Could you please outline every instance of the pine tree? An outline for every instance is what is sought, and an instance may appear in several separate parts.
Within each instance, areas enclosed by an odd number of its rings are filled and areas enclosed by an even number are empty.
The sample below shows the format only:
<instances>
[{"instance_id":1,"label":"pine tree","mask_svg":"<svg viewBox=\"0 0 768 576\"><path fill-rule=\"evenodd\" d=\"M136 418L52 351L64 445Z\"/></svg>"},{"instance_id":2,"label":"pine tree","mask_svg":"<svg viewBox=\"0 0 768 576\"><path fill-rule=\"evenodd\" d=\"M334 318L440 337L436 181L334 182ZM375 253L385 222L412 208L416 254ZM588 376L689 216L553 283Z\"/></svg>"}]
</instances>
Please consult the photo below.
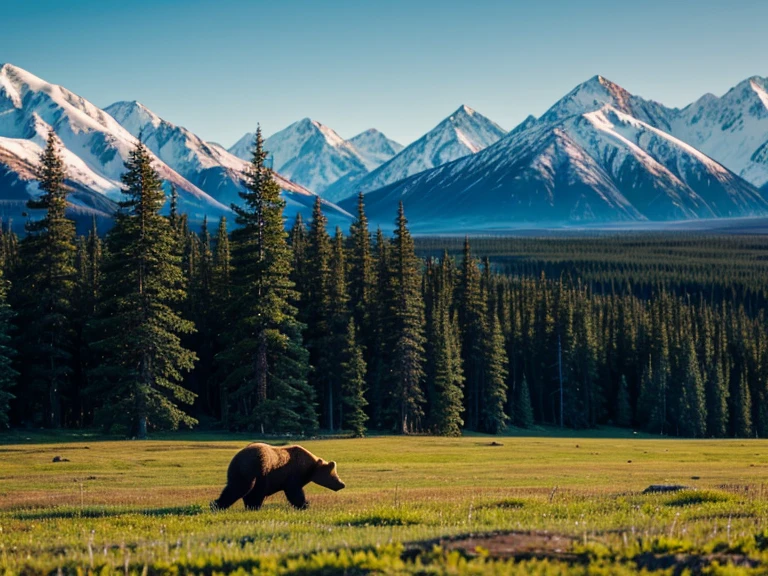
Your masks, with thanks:
<instances>
[{"instance_id":1,"label":"pine tree","mask_svg":"<svg viewBox=\"0 0 768 576\"><path fill-rule=\"evenodd\" d=\"M733 388L730 395L731 399L731 414L732 430L735 437L750 437L752 434L752 407L751 392L749 388L746 370L736 370L736 376L732 384Z\"/></svg>"},{"instance_id":2,"label":"pine tree","mask_svg":"<svg viewBox=\"0 0 768 576\"><path fill-rule=\"evenodd\" d=\"M486 357L488 349L484 338L488 332L486 303L480 288L480 273L476 262L471 255L469 239L465 237L462 270L458 300L458 316L461 333L463 362L465 377L467 425L474 430L481 430L482 400L485 394L483 388Z\"/></svg>"},{"instance_id":3,"label":"pine tree","mask_svg":"<svg viewBox=\"0 0 768 576\"><path fill-rule=\"evenodd\" d=\"M2 269L0 269L0 429L8 427L10 420L10 402L14 397L11 391L16 385L18 373L12 366L12 359L16 354L12 347L12 341L11 334L13 313L7 301L8 284L3 276Z\"/></svg>"},{"instance_id":4,"label":"pine tree","mask_svg":"<svg viewBox=\"0 0 768 576\"><path fill-rule=\"evenodd\" d=\"M386 416L385 410L387 378L389 374L390 359L387 345L387 338L391 335L386 324L389 318L388 309L388 303L392 298L390 291L391 286L390 277L391 260L390 256L391 246L379 227L376 234L376 263L377 269L374 296L371 308L372 312L371 331L373 344L370 351L370 360L368 368L368 376L369 388L368 392L371 420L374 427L380 429L385 426Z\"/></svg>"},{"instance_id":5,"label":"pine tree","mask_svg":"<svg viewBox=\"0 0 768 576\"><path fill-rule=\"evenodd\" d=\"M376 292L376 272L374 266L375 262L371 250L371 240L364 205L364 197L361 191L358 196L358 208L357 217L350 227L349 242L350 246L349 267L349 287L350 305L361 340L366 349L365 353L367 359L371 357L373 345L374 331L371 324L375 313L373 300Z\"/></svg>"},{"instance_id":6,"label":"pine tree","mask_svg":"<svg viewBox=\"0 0 768 576\"><path fill-rule=\"evenodd\" d=\"M500 328L496 312L492 311L488 315L487 332L483 338L484 354L483 379L481 409L481 427L486 433L498 434L506 428L508 418L504 410L507 403L507 359L503 335Z\"/></svg>"},{"instance_id":7,"label":"pine tree","mask_svg":"<svg viewBox=\"0 0 768 576\"><path fill-rule=\"evenodd\" d=\"M428 400L430 429L436 434L450 436L460 436L463 423L463 384L464 378L461 363L458 328L455 312L452 315L454 284L454 270L451 261L446 251L437 269L431 269L427 280L427 346L428 350L427 377L429 388Z\"/></svg>"},{"instance_id":8,"label":"pine tree","mask_svg":"<svg viewBox=\"0 0 768 576\"><path fill-rule=\"evenodd\" d=\"M523 375L522 381L519 387L519 391L515 403L516 410L514 416L514 424L519 427L524 428L529 428L533 426L534 420L529 386L525 375Z\"/></svg>"},{"instance_id":9,"label":"pine tree","mask_svg":"<svg viewBox=\"0 0 768 576\"><path fill-rule=\"evenodd\" d=\"M45 214L38 220L27 222L26 229L28 233L21 245L21 269L14 286L14 303L18 312L18 323L20 330L20 360L23 396L21 401L29 407L36 405L42 400L43 422L47 427L61 426L65 408L61 405L63 398L70 390L73 359L74 335L71 320L73 316L73 299L76 276L75 264L75 223L66 217L67 198L69 191L65 183L66 174L56 134L51 130L48 135L46 147L41 156L38 174L41 197L26 202L30 210L44 210Z\"/></svg>"},{"instance_id":10,"label":"pine tree","mask_svg":"<svg viewBox=\"0 0 768 576\"><path fill-rule=\"evenodd\" d=\"M679 400L679 413L677 414L680 434L691 437L700 438L705 436L707 420L704 387L699 370L698 361L692 339L688 336L684 343L682 354L681 394Z\"/></svg>"},{"instance_id":11,"label":"pine tree","mask_svg":"<svg viewBox=\"0 0 768 576\"><path fill-rule=\"evenodd\" d=\"M228 300L230 296L231 288L231 256L229 236L227 230L227 224L226 217L222 216L219 223L217 230L215 251L213 258L213 282L214 286L213 290L216 300L220 302Z\"/></svg>"},{"instance_id":12,"label":"pine tree","mask_svg":"<svg viewBox=\"0 0 768 576\"><path fill-rule=\"evenodd\" d=\"M623 427L630 427L632 423L632 410L630 402L629 393L626 377L622 374L617 396L616 417L616 425Z\"/></svg>"},{"instance_id":13,"label":"pine tree","mask_svg":"<svg viewBox=\"0 0 768 576\"><path fill-rule=\"evenodd\" d=\"M233 205L239 227L232 233L232 298L228 316L232 326L228 333L228 346L220 355L227 368L226 384L237 426L271 432L311 433L317 426L313 389L307 384L308 355L302 344L303 325L297 320L297 310L294 304L298 296L290 279L291 257L283 221L284 202L271 170L264 165L267 155L264 147L260 127L257 132L244 191L239 193L243 205Z\"/></svg>"},{"instance_id":14,"label":"pine tree","mask_svg":"<svg viewBox=\"0 0 768 576\"><path fill-rule=\"evenodd\" d=\"M78 241L76 262L77 276L75 295L75 319L74 323L76 336L74 381L76 382L77 398L77 423L80 427L91 423L94 406L89 375L94 365L94 355L90 345L92 334L90 324L96 315L98 302L101 296L103 253L102 241L98 234L95 217L87 238L80 237Z\"/></svg>"},{"instance_id":15,"label":"pine tree","mask_svg":"<svg viewBox=\"0 0 768 576\"><path fill-rule=\"evenodd\" d=\"M297 292L302 303L299 307L300 311L303 311L304 307L303 301L306 297L307 291L308 279L307 268L308 232L303 220L301 213L297 212L293 226L290 232L290 241L292 253L292 260L291 279L294 283Z\"/></svg>"},{"instance_id":16,"label":"pine tree","mask_svg":"<svg viewBox=\"0 0 768 576\"><path fill-rule=\"evenodd\" d=\"M219 417L224 425L229 426L229 400L226 387L224 383L228 367L226 363L220 361L221 355L226 343L229 326L227 316L232 304L231 300L232 292L231 263L230 243L228 234L226 217L222 216L217 229L212 268L212 294L211 325L213 352L213 370L214 404L213 411L215 416Z\"/></svg>"},{"instance_id":17,"label":"pine tree","mask_svg":"<svg viewBox=\"0 0 768 576\"><path fill-rule=\"evenodd\" d=\"M197 263L189 278L188 317L194 321L196 330L190 341L199 358L194 370L189 380L191 389L198 395L197 408L211 415L218 405L218 392L213 375L214 357L217 352L215 342L215 280L214 261L207 217L204 217L199 234L190 234L189 243L197 247L192 251L196 254Z\"/></svg>"},{"instance_id":18,"label":"pine tree","mask_svg":"<svg viewBox=\"0 0 768 576\"><path fill-rule=\"evenodd\" d=\"M329 304L326 324L328 331L325 339L323 362L320 366L321 370L327 372L329 383L328 409L331 414L335 411L339 413L335 421L341 424L344 403L340 400L343 396L341 375L341 366L345 360L343 353L346 340L350 315L348 309L347 271L345 249L345 241L341 229L337 227L333 241L330 268L328 290Z\"/></svg>"},{"instance_id":19,"label":"pine tree","mask_svg":"<svg viewBox=\"0 0 768 576\"><path fill-rule=\"evenodd\" d=\"M717 329L716 341L713 352L713 356L708 367L709 373L706 384L707 418L707 436L720 438L726 436L728 429L728 404L729 392L724 357L727 351L726 334L726 327L722 325Z\"/></svg>"},{"instance_id":20,"label":"pine tree","mask_svg":"<svg viewBox=\"0 0 768 576\"><path fill-rule=\"evenodd\" d=\"M306 271L306 285L302 300L303 318L306 323L305 340L310 356L310 363L313 368L309 380L320 401L321 420L331 432L335 428L334 410L334 375L330 373L334 363L332 357L335 352L328 347L331 330L330 322L332 299L330 294L331 274L331 241L327 231L327 219L323 213L321 199L317 197L314 205L307 246Z\"/></svg>"},{"instance_id":21,"label":"pine tree","mask_svg":"<svg viewBox=\"0 0 768 576\"><path fill-rule=\"evenodd\" d=\"M350 318L347 329L345 341L341 350L342 356L342 361L340 366L342 399L344 407L342 426L352 431L355 437L364 437L366 430L365 424L368 419L364 409L367 404L365 397L366 380L365 382L366 367L361 348L357 341L357 336L353 318Z\"/></svg>"},{"instance_id":22,"label":"pine tree","mask_svg":"<svg viewBox=\"0 0 768 576\"><path fill-rule=\"evenodd\" d=\"M396 416L396 428L400 433L409 434L418 431L423 413L424 395L421 388L424 375L424 346L425 340L423 332L424 312L421 285L420 263L415 254L413 240L408 229L402 201L398 209L397 225L392 243L389 278L387 321L386 325L390 362L389 386Z\"/></svg>"},{"instance_id":23,"label":"pine tree","mask_svg":"<svg viewBox=\"0 0 768 576\"><path fill-rule=\"evenodd\" d=\"M152 157L140 140L125 163L126 171L122 178L124 199L120 203L114 226L107 238L108 255L104 267L103 295L97 327L101 338L93 344L102 361L94 373L107 382L106 397L101 413L102 422L127 424L131 436L146 439L149 427L175 429L181 424L192 426L197 422L181 408L181 404L192 404L195 396L181 385L182 373L192 369L196 358L194 353L181 345L181 336L195 330L192 323L181 318L174 307L186 297L180 259L175 247L176 239L169 220L158 214L165 201L160 177L152 166Z\"/></svg>"}]
</instances>

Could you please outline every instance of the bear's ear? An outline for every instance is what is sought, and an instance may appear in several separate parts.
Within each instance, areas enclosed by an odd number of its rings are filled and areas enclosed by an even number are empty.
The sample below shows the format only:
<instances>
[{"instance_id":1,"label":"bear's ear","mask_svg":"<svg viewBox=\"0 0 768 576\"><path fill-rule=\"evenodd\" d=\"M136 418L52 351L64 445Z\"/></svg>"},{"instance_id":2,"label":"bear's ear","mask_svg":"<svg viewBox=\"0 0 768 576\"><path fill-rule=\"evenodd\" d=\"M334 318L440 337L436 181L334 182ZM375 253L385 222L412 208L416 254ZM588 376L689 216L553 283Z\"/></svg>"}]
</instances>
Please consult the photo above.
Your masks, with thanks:
<instances>
[{"instance_id":1,"label":"bear's ear","mask_svg":"<svg viewBox=\"0 0 768 576\"><path fill-rule=\"evenodd\" d=\"M329 464L331 468L331 470L335 470L337 466L337 463L334 461L329 462Z\"/></svg>"}]
</instances>

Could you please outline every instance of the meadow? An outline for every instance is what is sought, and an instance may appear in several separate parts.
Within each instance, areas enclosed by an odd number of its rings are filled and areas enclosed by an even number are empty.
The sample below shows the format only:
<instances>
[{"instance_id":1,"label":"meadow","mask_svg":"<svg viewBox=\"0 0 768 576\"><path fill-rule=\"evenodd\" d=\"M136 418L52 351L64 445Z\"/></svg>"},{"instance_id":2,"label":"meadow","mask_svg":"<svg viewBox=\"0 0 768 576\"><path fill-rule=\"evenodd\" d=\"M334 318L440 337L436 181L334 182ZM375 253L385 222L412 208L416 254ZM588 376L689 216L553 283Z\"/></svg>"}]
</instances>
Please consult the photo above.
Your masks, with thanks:
<instances>
[{"instance_id":1,"label":"meadow","mask_svg":"<svg viewBox=\"0 0 768 576\"><path fill-rule=\"evenodd\" d=\"M614 430L585 437L542 430L522 436L441 438L428 436L312 439L300 443L320 457L336 460L347 489L336 493L308 485L309 510L294 511L280 493L268 499L261 511L246 512L240 502L227 512L209 512L208 502L219 495L230 458L252 438L229 435L178 434L146 441L114 441L84 434L47 436L18 434L2 437L0 448L0 574L143 574L218 573L349 574L380 573L619 574L644 569L661 573L766 574L763 561L768 559L768 442L760 440L694 440L662 439ZM642 494L646 486L660 484L684 484L692 489L668 494Z\"/></svg>"}]
</instances>

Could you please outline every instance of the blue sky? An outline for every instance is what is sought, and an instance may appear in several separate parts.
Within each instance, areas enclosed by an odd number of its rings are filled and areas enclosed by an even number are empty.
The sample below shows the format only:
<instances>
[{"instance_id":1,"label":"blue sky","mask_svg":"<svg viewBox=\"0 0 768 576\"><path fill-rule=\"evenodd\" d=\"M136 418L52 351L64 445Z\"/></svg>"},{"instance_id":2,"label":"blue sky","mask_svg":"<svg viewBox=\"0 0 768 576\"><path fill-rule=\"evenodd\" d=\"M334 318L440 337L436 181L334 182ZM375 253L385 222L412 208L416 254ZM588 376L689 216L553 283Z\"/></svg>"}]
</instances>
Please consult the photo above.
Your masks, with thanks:
<instances>
[{"instance_id":1,"label":"blue sky","mask_svg":"<svg viewBox=\"0 0 768 576\"><path fill-rule=\"evenodd\" d=\"M575 85L599 73L632 92L674 106L683 106L707 92L719 94L751 75L768 75L768 1L669 0L665 1L583 0L561 1L348 0L307 1L183 0L98 0L5 0L0 28L0 61L14 63L52 82L63 85L103 107L117 100L138 100L167 119L228 146L259 122L268 135L307 115L330 126L346 138L373 126L406 145L464 103L510 129L529 114L539 115Z\"/></svg>"}]
</instances>

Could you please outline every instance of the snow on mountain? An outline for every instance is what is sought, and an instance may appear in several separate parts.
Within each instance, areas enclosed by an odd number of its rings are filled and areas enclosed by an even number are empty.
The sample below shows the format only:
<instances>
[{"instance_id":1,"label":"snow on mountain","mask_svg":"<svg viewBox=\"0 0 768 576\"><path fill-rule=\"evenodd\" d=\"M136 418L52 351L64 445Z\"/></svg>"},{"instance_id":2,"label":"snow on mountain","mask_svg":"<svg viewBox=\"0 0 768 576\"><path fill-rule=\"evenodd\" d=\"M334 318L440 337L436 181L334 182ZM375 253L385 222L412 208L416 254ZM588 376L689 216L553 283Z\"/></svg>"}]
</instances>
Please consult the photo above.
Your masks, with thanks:
<instances>
[{"instance_id":1,"label":"snow on mountain","mask_svg":"<svg viewBox=\"0 0 768 576\"><path fill-rule=\"evenodd\" d=\"M85 99L60 86L51 84L16 66L5 64L0 67L0 135L6 139L30 141L42 148L49 130L53 129L63 144L63 154L70 177L80 185L104 194L113 199L119 197L121 188L120 177L124 170L124 163L136 141L114 118ZM227 212L227 208L181 176L160 160L156 160L155 167L165 181L176 185L180 194L180 205L193 216L202 214ZM10 153L26 150L27 160L31 159L31 149L28 144L16 143Z\"/></svg>"},{"instance_id":2,"label":"snow on mountain","mask_svg":"<svg viewBox=\"0 0 768 576\"><path fill-rule=\"evenodd\" d=\"M554 123L569 117L601 109L604 105L609 105L650 125L663 129L668 129L670 120L674 111L658 103L641 98L631 94L620 86L601 76L597 75L577 86L542 115L539 121Z\"/></svg>"},{"instance_id":3,"label":"snow on mountain","mask_svg":"<svg viewBox=\"0 0 768 576\"><path fill-rule=\"evenodd\" d=\"M556 224L637 220L663 220L755 215L768 213L768 203L755 187L689 144L667 133L662 127L671 127L677 112L632 95L599 75L578 86L537 120L528 119L502 139L475 155L429 170L366 194L366 205L372 220L387 221L393 217L398 200L403 200L410 221L416 229L480 228L501 227L523 223ZM351 199L341 203L341 207L351 206Z\"/></svg>"},{"instance_id":4,"label":"snow on mountain","mask_svg":"<svg viewBox=\"0 0 768 576\"><path fill-rule=\"evenodd\" d=\"M293 181L321 195L328 186L343 176L366 173L368 169L363 155L350 143L345 140L330 128L316 121L305 118L276 133L265 140L265 148L271 155L274 169ZM249 151L246 145L248 139L252 142L253 136L246 135L229 150L243 159L247 159Z\"/></svg>"},{"instance_id":5,"label":"snow on mountain","mask_svg":"<svg viewBox=\"0 0 768 576\"><path fill-rule=\"evenodd\" d=\"M163 119L139 102L117 102L104 109L135 137L141 133L146 146L163 161L187 179L227 206L240 202L238 193L244 189L243 182L248 162L234 155L217 144L204 141L186 128L175 125ZM275 172L275 179L283 191L283 195L286 200L285 218L293 218L299 210L303 216L309 217L316 196L305 188L289 180L280 174ZM323 203L329 219L335 219L345 225L351 216L331 203ZM253 144L253 139L247 146L248 155ZM242 146L245 151L246 145L243 141Z\"/></svg>"},{"instance_id":6,"label":"snow on mountain","mask_svg":"<svg viewBox=\"0 0 768 576\"><path fill-rule=\"evenodd\" d=\"M27 200L38 195L40 191L37 179L37 167L42 150L41 146L30 140L0 137L0 217L4 223L13 222L19 229L25 219ZM66 150L61 150L64 161L68 168L66 183L70 191L68 213L79 222L85 217L85 225L92 217L109 218L117 207L115 203L104 195L103 191L109 187L109 183L86 167L81 160Z\"/></svg>"},{"instance_id":7,"label":"snow on mountain","mask_svg":"<svg viewBox=\"0 0 768 576\"><path fill-rule=\"evenodd\" d=\"M768 79L755 76L741 82L721 97L708 94L678 112L672 122L671 131L675 136L687 142L724 165L758 187L768 184Z\"/></svg>"},{"instance_id":8,"label":"snow on mountain","mask_svg":"<svg viewBox=\"0 0 768 576\"><path fill-rule=\"evenodd\" d=\"M391 159L404 148L401 144L388 138L378 130L371 128L359 134L348 141L358 152L363 159L368 169L372 170Z\"/></svg>"},{"instance_id":9,"label":"snow on mountain","mask_svg":"<svg viewBox=\"0 0 768 576\"><path fill-rule=\"evenodd\" d=\"M393 158L359 180L342 180L331 186L323 193L324 197L332 201L339 201L361 191L366 192L385 186L391 183L480 151L499 140L506 133L498 125L466 105L462 106L421 138L404 149Z\"/></svg>"}]
</instances>

